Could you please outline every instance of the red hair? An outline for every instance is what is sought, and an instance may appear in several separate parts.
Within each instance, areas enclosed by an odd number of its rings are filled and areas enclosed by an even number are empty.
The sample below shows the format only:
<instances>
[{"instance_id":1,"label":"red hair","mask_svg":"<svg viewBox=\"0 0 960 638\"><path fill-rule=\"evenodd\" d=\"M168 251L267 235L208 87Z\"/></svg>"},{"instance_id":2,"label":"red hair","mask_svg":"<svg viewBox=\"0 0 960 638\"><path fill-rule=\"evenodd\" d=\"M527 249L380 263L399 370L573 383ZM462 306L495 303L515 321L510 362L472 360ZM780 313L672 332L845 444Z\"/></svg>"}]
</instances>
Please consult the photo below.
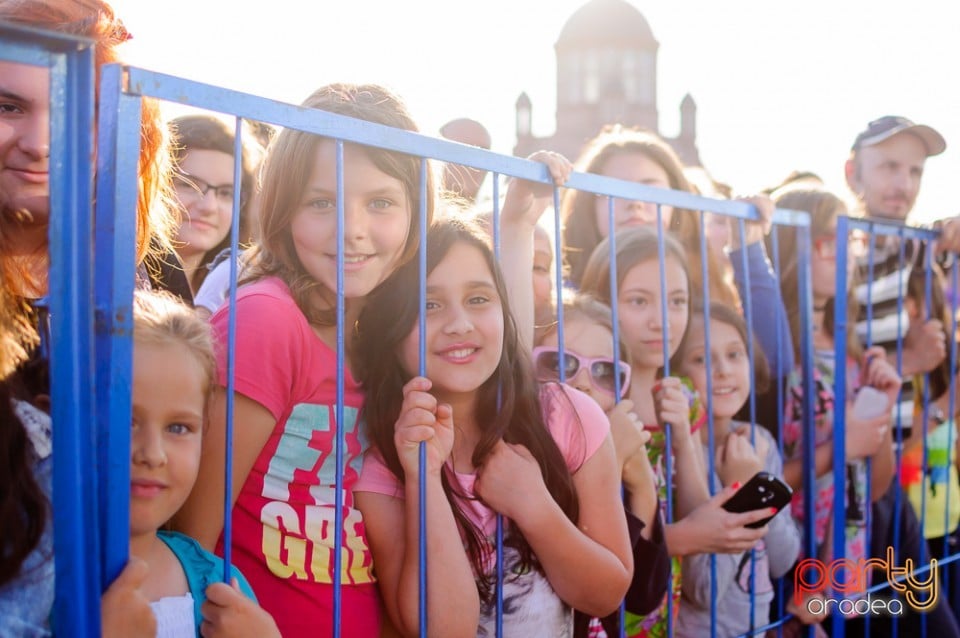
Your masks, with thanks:
<instances>
[{"instance_id":1,"label":"red hair","mask_svg":"<svg viewBox=\"0 0 960 638\"><path fill-rule=\"evenodd\" d=\"M156 100L142 99L142 106L140 156L138 168L137 234L137 260L139 264L150 253L162 253L172 250L172 238L176 228L172 203L171 160L169 150L169 134L161 116L159 104ZM110 5L102 0L0 0L0 20L47 30L89 38L95 42L96 82L98 89L102 65L121 62L120 45L130 38L129 33Z\"/></svg>"}]
</instances>

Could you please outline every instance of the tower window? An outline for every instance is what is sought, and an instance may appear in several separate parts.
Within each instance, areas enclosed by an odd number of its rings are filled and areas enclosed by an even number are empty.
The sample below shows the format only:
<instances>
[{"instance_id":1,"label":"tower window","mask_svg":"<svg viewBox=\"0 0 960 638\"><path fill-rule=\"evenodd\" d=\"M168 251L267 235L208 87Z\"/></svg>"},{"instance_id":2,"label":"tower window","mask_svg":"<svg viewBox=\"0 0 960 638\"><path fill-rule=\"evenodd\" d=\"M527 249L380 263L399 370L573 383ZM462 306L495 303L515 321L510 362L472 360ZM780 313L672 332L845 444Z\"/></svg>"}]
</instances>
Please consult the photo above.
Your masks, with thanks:
<instances>
[{"instance_id":1,"label":"tower window","mask_svg":"<svg viewBox=\"0 0 960 638\"><path fill-rule=\"evenodd\" d=\"M583 93L584 102L590 104L594 104L599 100L600 82L600 74L598 54L596 50L591 49L584 53Z\"/></svg>"}]
</instances>

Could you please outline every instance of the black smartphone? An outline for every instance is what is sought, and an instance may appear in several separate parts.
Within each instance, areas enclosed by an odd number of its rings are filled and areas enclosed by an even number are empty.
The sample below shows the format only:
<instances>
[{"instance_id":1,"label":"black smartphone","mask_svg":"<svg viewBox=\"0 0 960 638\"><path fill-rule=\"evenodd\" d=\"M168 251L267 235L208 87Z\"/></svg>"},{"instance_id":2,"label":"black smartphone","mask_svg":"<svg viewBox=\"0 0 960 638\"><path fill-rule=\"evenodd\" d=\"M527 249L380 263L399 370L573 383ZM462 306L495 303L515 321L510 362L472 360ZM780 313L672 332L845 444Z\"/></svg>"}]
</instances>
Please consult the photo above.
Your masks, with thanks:
<instances>
[{"instance_id":1,"label":"black smartphone","mask_svg":"<svg viewBox=\"0 0 960 638\"><path fill-rule=\"evenodd\" d=\"M790 503L792 496L792 490L784 481L765 471L760 471L739 489L722 507L728 511L738 513L774 507L777 512ZM767 524L776 515L774 514L764 519L745 526L751 528L759 528Z\"/></svg>"}]
</instances>

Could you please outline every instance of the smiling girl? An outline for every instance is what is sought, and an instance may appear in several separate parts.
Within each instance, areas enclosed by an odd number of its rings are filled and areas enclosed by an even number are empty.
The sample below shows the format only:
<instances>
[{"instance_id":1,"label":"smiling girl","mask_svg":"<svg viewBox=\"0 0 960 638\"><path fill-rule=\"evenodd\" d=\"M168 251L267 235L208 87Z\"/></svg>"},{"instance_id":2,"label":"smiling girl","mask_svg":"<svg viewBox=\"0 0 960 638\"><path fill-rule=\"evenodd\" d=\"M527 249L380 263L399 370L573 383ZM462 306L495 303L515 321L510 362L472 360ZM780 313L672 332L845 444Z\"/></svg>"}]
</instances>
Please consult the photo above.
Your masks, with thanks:
<instances>
[{"instance_id":1,"label":"smiling girl","mask_svg":"<svg viewBox=\"0 0 960 638\"><path fill-rule=\"evenodd\" d=\"M632 563L609 427L602 411L587 395L554 383L538 387L511 315L504 282L483 232L462 219L437 221L427 236L425 376L419 376L418 265L408 264L372 297L360 318L358 344L364 383L373 398L363 409L375 447L366 457L356 499L365 519L387 612L403 635L417 635L418 627L418 444L426 441L427 463L425 468L428 560L428 635L452 636L491 635L495 620L494 530L497 513L505 517L504 631L506 635L571 635L573 607L595 615L607 615L619 605L631 578Z\"/></svg>"},{"instance_id":2,"label":"smiling girl","mask_svg":"<svg viewBox=\"0 0 960 638\"><path fill-rule=\"evenodd\" d=\"M768 369L759 347L755 347L754 382L751 378L747 327L742 317L730 307L715 303L709 308L709 323L705 323L702 310L693 312L686 337L675 357L678 371L689 377L700 396L705 397L713 418L716 446L715 472L709 479L717 491L726 486L745 483L762 470L782 479L783 463L772 435L764 428L737 421L735 417L754 391L762 391L768 382ZM766 532L753 548L754 565L749 551L716 555L717 635L739 635L769 622L774 580L787 573L796 559L800 548L800 534L786 507L766 525ZM711 588L710 554L702 553L685 557L683 572L684 603L681 608L676 635L695 637L711 632L710 604ZM708 453L708 428L701 428L699 439ZM711 384L707 381L707 356L710 360ZM706 350L706 336L709 331L710 351Z\"/></svg>"},{"instance_id":3,"label":"smiling girl","mask_svg":"<svg viewBox=\"0 0 960 638\"><path fill-rule=\"evenodd\" d=\"M262 152L251 133L242 134L241 183L234 184L234 158L235 130L224 121L211 115L188 115L171 121L176 167L174 174L174 185L181 214L177 237L176 251L195 297L208 273L208 266L218 254L229 246L234 190L240 190L240 243L245 244L249 240L248 211L254 189L255 168Z\"/></svg>"},{"instance_id":4,"label":"smiling girl","mask_svg":"<svg viewBox=\"0 0 960 638\"><path fill-rule=\"evenodd\" d=\"M588 295L569 292L563 295L563 357L560 350L559 333L554 323L533 351L534 366L540 382L559 381L562 372L567 384L587 394L607 413L623 486L635 568L634 576L624 601L629 620L652 611L659 605L670 584L670 560L664 538L655 476L649 460L646 444L651 436L633 411L633 401L621 398L630 390L630 351L622 341L618 345L619 359L614 352L613 321L610 308ZM607 636L620 636L619 612L600 619ZM577 635L586 635L586 618L577 617ZM634 632L634 624L627 623L627 636Z\"/></svg>"},{"instance_id":5,"label":"smiling girl","mask_svg":"<svg viewBox=\"0 0 960 638\"><path fill-rule=\"evenodd\" d=\"M223 561L201 547L196 541L182 534L161 530L188 496L198 476L208 400L214 377L215 361L209 326L171 295L140 292L135 298L132 403L130 511L130 553L146 563L150 574L141 589L156 616L158 637L208 636L247 636L255 638L279 635L271 617L260 609L245 578L234 567L231 586L218 582L223 576Z\"/></svg>"},{"instance_id":6,"label":"smiling girl","mask_svg":"<svg viewBox=\"0 0 960 638\"><path fill-rule=\"evenodd\" d=\"M353 327L368 294L414 254L418 243L421 167L418 157L348 144L343 149L343 194L337 191L336 141L285 128L275 140L264 167L261 200L261 244L247 267L249 282L240 289L235 308L223 306L211 319L219 345L220 387L214 395L209 436L204 436L204 460L198 485L178 517L178 526L206 546L222 552L222 505L224 496L225 362L229 312L237 313L235 424L233 467L233 546L235 561L251 581L262 605L275 616L284 636L329 635L333 629L334 535L337 429L344 428L344 473L339 482L343 495L342 631L349 636L377 636L380 629L380 604L363 520L352 499L366 443L356 419L365 395L353 374L353 351L348 345L344 379L344 423L336 422L336 377L337 200L342 195L344 211L344 325ZM417 128L398 98L379 86L338 84L320 88L303 105L413 131ZM432 176L428 171L425 207L431 217L434 201Z\"/></svg>"}]
</instances>

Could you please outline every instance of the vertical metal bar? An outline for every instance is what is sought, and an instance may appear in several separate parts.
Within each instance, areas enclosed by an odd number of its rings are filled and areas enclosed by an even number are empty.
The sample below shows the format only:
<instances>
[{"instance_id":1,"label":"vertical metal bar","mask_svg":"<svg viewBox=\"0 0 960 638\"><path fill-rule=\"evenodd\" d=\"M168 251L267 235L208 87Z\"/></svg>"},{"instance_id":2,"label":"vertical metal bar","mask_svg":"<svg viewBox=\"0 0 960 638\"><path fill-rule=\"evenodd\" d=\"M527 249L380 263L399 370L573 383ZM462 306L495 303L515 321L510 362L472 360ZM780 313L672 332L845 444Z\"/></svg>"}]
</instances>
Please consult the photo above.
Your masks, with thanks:
<instances>
[{"instance_id":1,"label":"vertical metal bar","mask_svg":"<svg viewBox=\"0 0 960 638\"><path fill-rule=\"evenodd\" d=\"M755 393L753 386L755 379L754 352L752 320L753 320L750 276L747 255L745 224L743 218L738 218L738 228L741 250L741 264L744 275L744 314L746 318L748 362L751 391L749 395L750 437L751 444L756 450L756 416ZM756 606L755 595L756 571L756 554L752 547L750 553L750 617L749 628L752 633L755 627L754 619ZM761 459L761 463L765 463L765 459Z\"/></svg>"},{"instance_id":2,"label":"vertical metal bar","mask_svg":"<svg viewBox=\"0 0 960 638\"><path fill-rule=\"evenodd\" d=\"M872 289L874 277L875 255L875 251L876 237L872 227L868 235L868 269L867 288L866 311L866 343L868 348L872 346L873 341L872 336L873 313L872 300Z\"/></svg>"},{"instance_id":3,"label":"vertical metal bar","mask_svg":"<svg viewBox=\"0 0 960 638\"><path fill-rule=\"evenodd\" d=\"M808 557L818 556L814 524L815 518L815 437L814 354L812 334L813 328L812 318L813 314L811 262L811 234L809 225L797 229L796 249L798 258L798 273L797 288L800 324L801 384L803 401L802 410L802 425L801 434L803 443L802 468L804 524L804 555ZM806 638L814 638L814 631L812 625L806 628Z\"/></svg>"},{"instance_id":4,"label":"vertical metal bar","mask_svg":"<svg viewBox=\"0 0 960 638\"><path fill-rule=\"evenodd\" d=\"M427 532L426 509L426 443L421 441L419 445L419 482L418 486L419 500L419 541L418 545L419 575L418 582L419 598L418 602L419 622L419 635L424 638L427 634L427 597L428 593L427 570L427 549L426 536ZM419 376L426 376L426 288L427 266L426 254L427 246L427 213L426 209L427 193L426 179L428 167L425 158L421 158L420 171L420 206L419 215L421 242L421 249L419 253Z\"/></svg>"},{"instance_id":5,"label":"vertical metal bar","mask_svg":"<svg viewBox=\"0 0 960 638\"><path fill-rule=\"evenodd\" d=\"M101 590L95 433L95 401L92 192L91 159L93 150L94 110L93 49L85 47L54 57L50 73L51 133L49 244L50 265L49 284L52 335L51 378L55 504L52 510L57 574L54 625L82 638L100 636L99 599Z\"/></svg>"},{"instance_id":6,"label":"vertical metal bar","mask_svg":"<svg viewBox=\"0 0 960 638\"><path fill-rule=\"evenodd\" d=\"M661 316L664 360L663 371L664 378L669 377L670 373L669 330L666 298L667 294L665 266L665 258L664 229L661 204L657 204L657 225L658 259L661 305ZM673 522L673 490L672 481L673 474L671 425L664 422L664 451L667 501L666 505L667 513L667 524ZM673 595L667 594L667 631L669 636L673 636Z\"/></svg>"},{"instance_id":7,"label":"vertical metal bar","mask_svg":"<svg viewBox=\"0 0 960 638\"><path fill-rule=\"evenodd\" d=\"M128 560L129 552L130 427L132 408L132 303L136 264L136 216L128 213L137 208L137 176L140 141L141 102L139 98L122 95L122 66L112 64L104 66L101 73L97 151L95 233L96 372L98 448L100 519L101 582L106 585L116 578Z\"/></svg>"},{"instance_id":8,"label":"vertical metal bar","mask_svg":"<svg viewBox=\"0 0 960 638\"><path fill-rule=\"evenodd\" d=\"M334 554L333 609L334 616L333 637L340 638L342 627L342 586L341 579L342 557L343 501L342 477L343 471L343 450L345 443L344 410L344 399L346 367L345 363L344 316L345 307L344 290L345 197L344 182L344 143L339 138L336 142L337 218L337 251L336 264L337 268L336 315L337 376L336 383L336 465L335 488Z\"/></svg>"},{"instance_id":9,"label":"vertical metal bar","mask_svg":"<svg viewBox=\"0 0 960 638\"><path fill-rule=\"evenodd\" d=\"M501 239L500 232L500 215L499 184L499 173L493 171L492 175L493 199L492 226L492 235L495 259L499 262L500 256Z\"/></svg>"},{"instance_id":10,"label":"vertical metal bar","mask_svg":"<svg viewBox=\"0 0 960 638\"><path fill-rule=\"evenodd\" d=\"M608 232L610 246L609 257L609 278L613 349L615 365L620 361L620 338L618 300L618 275L616 249L616 232ZM618 611L618 638L626 638L626 618L625 601L621 601ZM615 209L613 197L607 197L607 217L608 229L615 229ZM614 385L615 403L620 404L622 392L619 374L614 374ZM625 500L626 493L623 487L621 471L621 498Z\"/></svg>"},{"instance_id":11,"label":"vertical metal bar","mask_svg":"<svg viewBox=\"0 0 960 638\"><path fill-rule=\"evenodd\" d=\"M927 491L925 484L929 465L928 426L929 422L930 386L930 375L928 371L919 377L922 378L922 458L920 488L921 495L920 522L921 538L925 540ZM926 259L925 279L924 283L926 320L933 319L932 306L932 278L931 274L934 267L933 250L933 242L929 240L921 244L923 248ZM926 550L926 542L920 542L919 565L923 565L927 563ZM927 634L927 614L920 614L921 634L924 638ZM942 321L943 317L936 317ZM915 394L917 389L913 388ZM948 535L945 529L944 534Z\"/></svg>"},{"instance_id":12,"label":"vertical metal bar","mask_svg":"<svg viewBox=\"0 0 960 638\"><path fill-rule=\"evenodd\" d=\"M834 316L834 399L833 454L833 477L835 482L833 504L833 560L845 559L846 521L845 490L846 464L845 434L846 378L847 322L847 288L846 273L848 256L847 243L838 239L848 237L848 219L845 215L837 218L837 229ZM844 637L844 619L841 613L835 610L831 617L833 636Z\"/></svg>"},{"instance_id":13,"label":"vertical metal bar","mask_svg":"<svg viewBox=\"0 0 960 638\"><path fill-rule=\"evenodd\" d=\"M958 301L960 294L958 290L958 262L960 255L954 253L951 260L950 331L949 336L950 350L949 359L950 363L949 374L948 422L950 426L948 430L947 441L948 460L953 458L955 442L954 437L956 433L956 380L957 358L957 323ZM953 562L943 565L943 599L950 601L950 570L956 568ZM944 521L950 521L950 501L951 481L948 480L946 488ZM949 542L951 533L944 533L942 557L946 558L949 554Z\"/></svg>"},{"instance_id":14,"label":"vertical metal bar","mask_svg":"<svg viewBox=\"0 0 960 638\"><path fill-rule=\"evenodd\" d=\"M616 361L620 361L620 337L618 299L619 294L618 285L618 274L616 248L616 232L610 232L608 236L610 245L608 270L609 274L608 282L610 289L610 303L612 319L612 334L614 357ZM607 197L607 216L608 228L613 229L615 225L615 213L614 198ZM614 387L616 404L621 401L622 389L620 383L620 374L615 374L614 379Z\"/></svg>"},{"instance_id":15,"label":"vertical metal bar","mask_svg":"<svg viewBox=\"0 0 960 638\"><path fill-rule=\"evenodd\" d=\"M554 237L555 249L554 267L556 291L556 312L557 328L558 350L560 362L559 369L559 383L565 383L566 379L565 366L563 362L565 357L563 290L563 274L562 253L560 249L562 234L560 214L560 209L555 206L554 223Z\"/></svg>"},{"instance_id":16,"label":"vertical metal bar","mask_svg":"<svg viewBox=\"0 0 960 638\"><path fill-rule=\"evenodd\" d=\"M866 345L868 349L872 346L872 318L873 314L872 299L872 293L874 273L875 232L874 234L872 226L869 233L868 260L868 276L866 284L866 310L867 316L866 339ZM871 548L872 526L872 485L869 479L872 475L872 458L866 458L866 473L868 478L866 482L865 499L866 506L865 510L866 518L865 541L866 548ZM869 636L870 630L871 614L864 614L864 633Z\"/></svg>"},{"instance_id":17,"label":"vertical metal bar","mask_svg":"<svg viewBox=\"0 0 960 638\"><path fill-rule=\"evenodd\" d=\"M712 376L712 353L710 335L710 307L709 272L707 254L706 232L700 232L700 243L701 269L704 322L704 339L707 391L706 404L708 435L707 482L708 492L712 498L716 492L713 478L716 472L715 463L715 429L712 394L713 389ZM711 638L716 637L717 617L717 576L716 553L710 553L710 610ZM705 229L705 213L700 211L700 228Z\"/></svg>"},{"instance_id":18,"label":"vertical metal bar","mask_svg":"<svg viewBox=\"0 0 960 638\"><path fill-rule=\"evenodd\" d=\"M953 253L950 268L950 379L948 385L950 396L947 400L949 412L948 416L950 428L947 432L947 459L953 458L957 423L956 419L957 409L957 298L959 297L957 289L957 264L959 255ZM950 600L950 584L949 571L958 568L954 563L946 565L947 573L943 581L943 596L944 600ZM943 521L950 521L950 497L951 481L947 481L947 492L944 505ZM949 552L951 534L943 534L943 557L946 558Z\"/></svg>"},{"instance_id":19,"label":"vertical metal bar","mask_svg":"<svg viewBox=\"0 0 960 638\"><path fill-rule=\"evenodd\" d=\"M227 369L225 446L224 457L224 518L223 539L224 565L223 582L230 583L232 567L232 503L233 481L233 441L236 344L236 303L239 253L239 199L241 191L242 144L241 139L242 120L236 117L234 148L234 200L232 206L232 219L230 235L230 257L229 266L230 278L228 296L229 301L226 363Z\"/></svg>"},{"instance_id":20,"label":"vertical metal bar","mask_svg":"<svg viewBox=\"0 0 960 638\"><path fill-rule=\"evenodd\" d=\"M783 390L785 379L781 379L777 374L775 378L776 408L776 438L779 456L783 460L783 417L784 403ZM779 243L779 229L775 227L771 235L771 248L775 278L777 282L776 293L779 307L783 307L781 281ZM779 623L776 629L778 638L782 638L783 632L783 626L782 619L784 615L784 577L779 577L776 586L777 593L776 597L777 605L776 619ZM781 322L777 320L775 331L775 346L778 354L778 358L782 357L782 350L783 346L782 339Z\"/></svg>"},{"instance_id":21,"label":"vertical metal bar","mask_svg":"<svg viewBox=\"0 0 960 638\"><path fill-rule=\"evenodd\" d=\"M900 518L902 489L900 489L902 474L902 453L903 437L900 404L902 397L902 385L897 395L896 412L896 471L893 518L893 536L894 558L895 564L899 564L900 546ZM896 339L897 355L897 373L902 379L903 363L903 329L902 320L904 289L903 272L903 266L905 258L905 239L902 230L898 234L898 246L897 279L898 288L897 297L897 335ZM892 617L892 635L896 638L899 628L897 616ZM895 597L897 592L892 592Z\"/></svg>"},{"instance_id":22,"label":"vertical metal bar","mask_svg":"<svg viewBox=\"0 0 960 638\"><path fill-rule=\"evenodd\" d=\"M496 603L495 636L499 638L503 637L503 600L504 556L503 552L504 532L503 516L497 512L496 519L495 541L496 545ZM499 181L499 174L495 172L492 174L493 194L493 232L495 258L499 264L501 251ZM497 404L498 412L502 403L502 383L498 385Z\"/></svg>"},{"instance_id":23,"label":"vertical metal bar","mask_svg":"<svg viewBox=\"0 0 960 638\"><path fill-rule=\"evenodd\" d=\"M609 258L609 273L610 301L612 320L612 337L615 361L620 361L620 353L619 300L617 254L616 233L611 231L608 236L610 245ZM615 206L613 197L607 197L608 207L608 228L615 229ZM623 389L620 385L620 374L614 375L615 394L616 402L620 402Z\"/></svg>"},{"instance_id":24,"label":"vertical metal bar","mask_svg":"<svg viewBox=\"0 0 960 638\"><path fill-rule=\"evenodd\" d=\"M811 281L811 237L809 226L801 226L797 230L798 284L798 298L800 325L800 344L802 391L803 401L802 411L803 419L802 435L803 455L804 527L804 556L813 557L818 556L814 529L815 511L815 472L814 468L815 440L815 422L814 417L815 403L813 375L814 365L812 334L813 327L812 322L813 307Z\"/></svg>"}]
</instances>

